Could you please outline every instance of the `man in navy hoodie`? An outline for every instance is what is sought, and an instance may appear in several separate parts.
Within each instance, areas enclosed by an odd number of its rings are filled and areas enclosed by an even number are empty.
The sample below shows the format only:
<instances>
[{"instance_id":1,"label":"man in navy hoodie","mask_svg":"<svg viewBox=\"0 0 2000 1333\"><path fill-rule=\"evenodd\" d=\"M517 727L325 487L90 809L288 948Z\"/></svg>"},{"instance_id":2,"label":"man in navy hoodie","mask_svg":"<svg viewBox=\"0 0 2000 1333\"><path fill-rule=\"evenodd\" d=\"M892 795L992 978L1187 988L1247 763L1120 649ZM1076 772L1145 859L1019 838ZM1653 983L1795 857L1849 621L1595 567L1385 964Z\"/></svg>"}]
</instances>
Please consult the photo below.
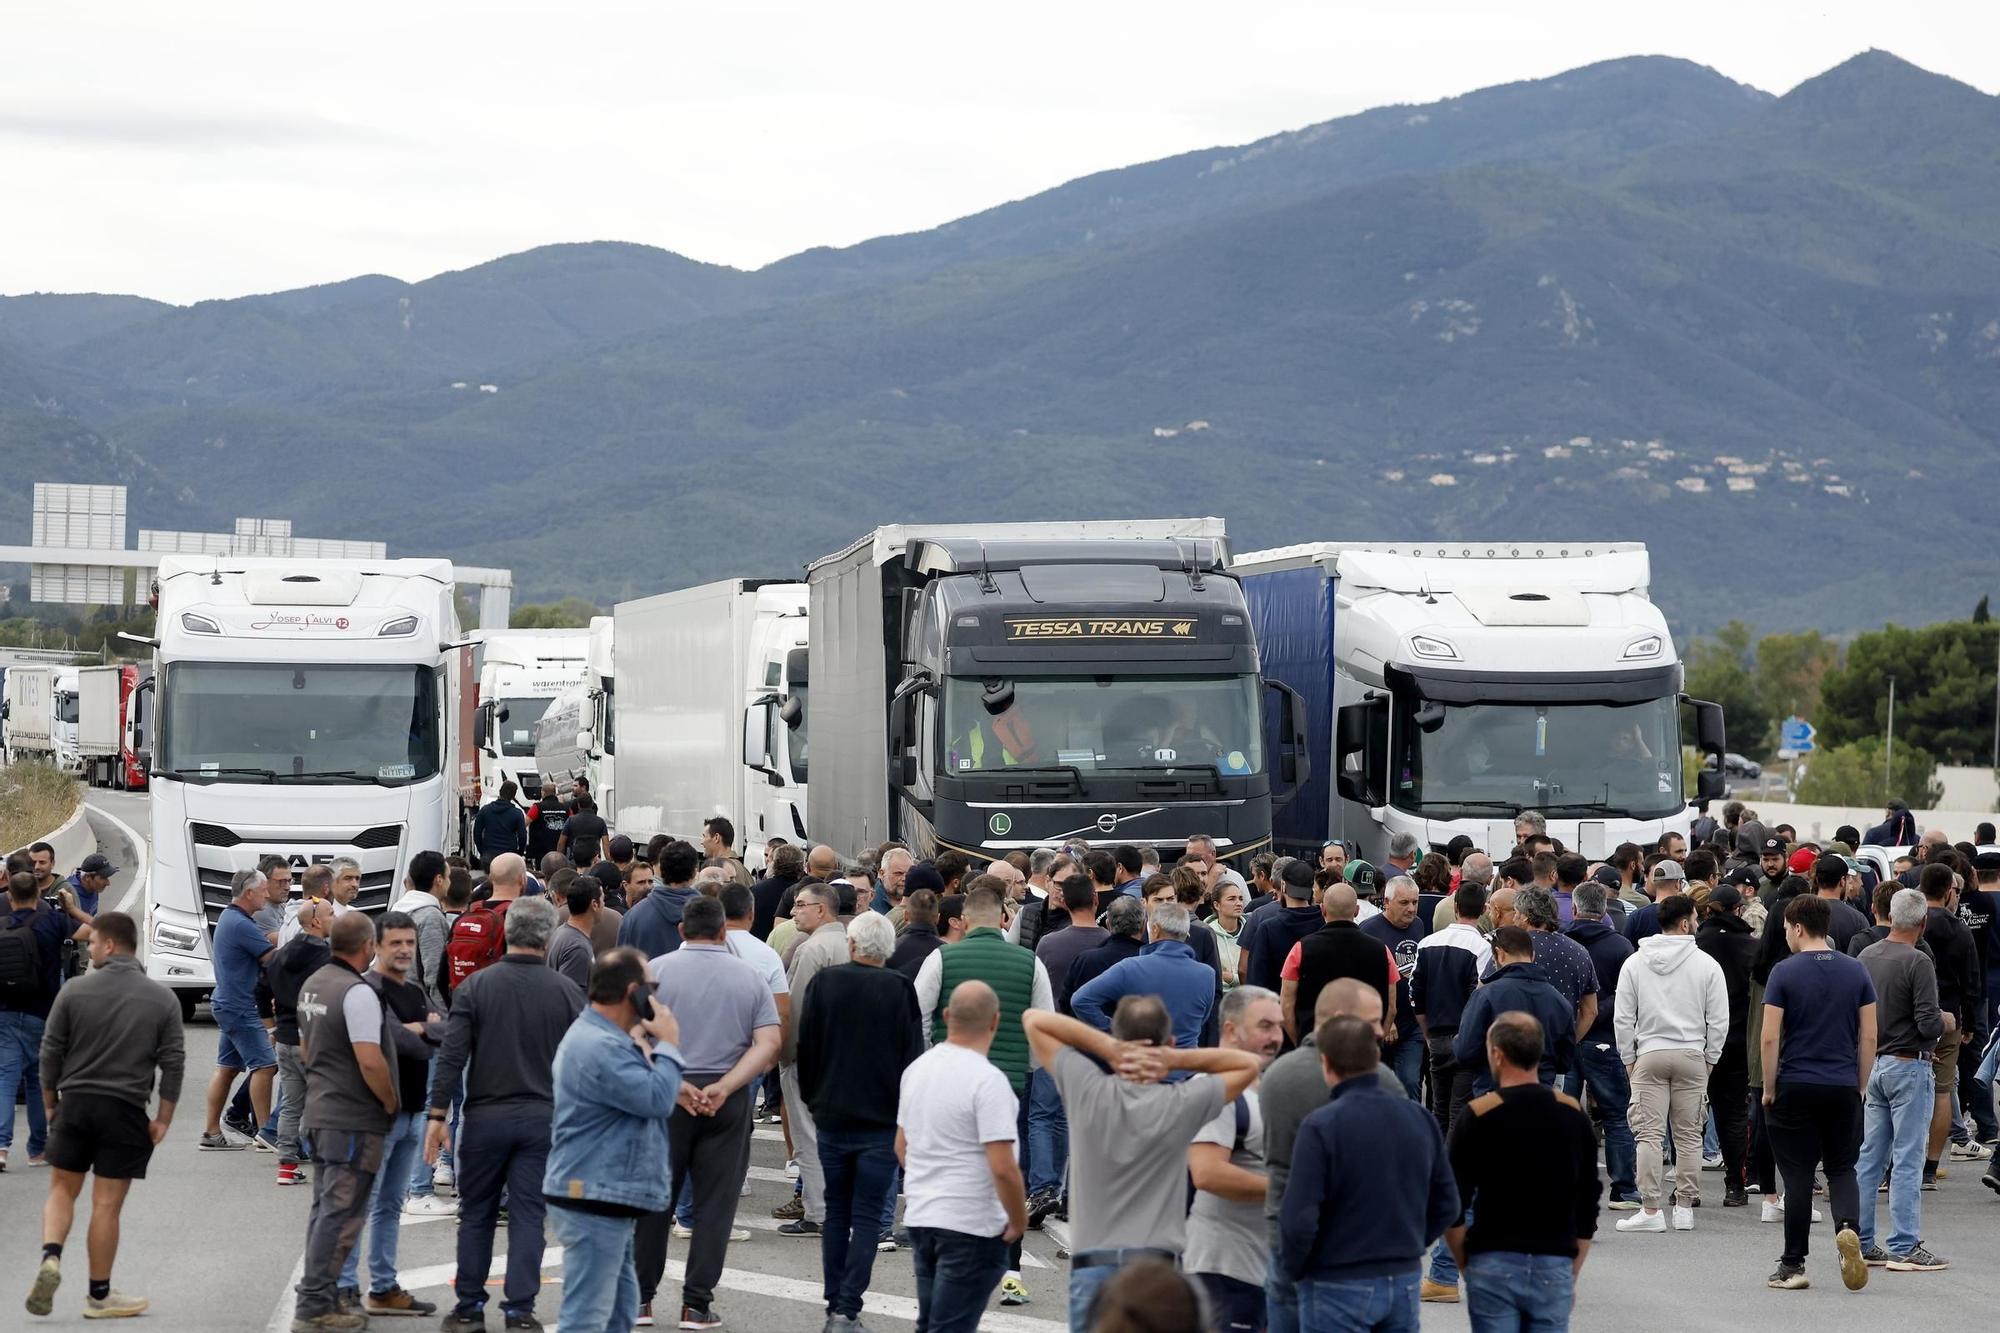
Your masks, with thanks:
<instances>
[{"instance_id":1,"label":"man in navy hoodie","mask_svg":"<svg viewBox=\"0 0 2000 1333\"><path fill-rule=\"evenodd\" d=\"M1298 1284L1301 1328L1417 1328L1419 1316L1419 1263L1426 1247L1459 1218L1458 1190L1436 1121L1419 1103L1386 1091L1375 1072L1380 1058L1377 1029L1355 1017L1334 1017L1319 1025L1313 1037L1332 1096L1300 1124L1279 1218L1283 1270Z\"/></svg>"},{"instance_id":2,"label":"man in navy hoodie","mask_svg":"<svg viewBox=\"0 0 2000 1333\"><path fill-rule=\"evenodd\" d=\"M1630 1079L1617 1047L1614 1028L1618 979L1626 962L1636 950L1606 919L1608 898L1604 885L1587 882L1577 885L1572 895L1574 919L1564 934L1588 951L1597 977L1598 1002L1594 1024L1579 1040L1574 1064L1564 1081L1564 1091L1575 1099L1587 1080L1593 1100L1602 1110L1607 1175L1610 1181L1610 1208L1626 1212L1637 1206L1636 1171L1636 1144L1628 1120L1631 1097Z\"/></svg>"},{"instance_id":3,"label":"man in navy hoodie","mask_svg":"<svg viewBox=\"0 0 2000 1333\"><path fill-rule=\"evenodd\" d=\"M1534 951L1531 934L1519 926L1504 926L1495 931L1492 942L1497 970L1473 995L1464 1009L1452 1052L1459 1067L1473 1071L1475 1094L1491 1091L1497 1085L1487 1064L1486 1033L1494 1018L1506 1012L1524 1012L1535 1018L1547 1036L1538 1074L1545 1085L1553 1085L1558 1076L1567 1073L1573 1062L1576 1012L1551 983L1546 969L1533 961Z\"/></svg>"},{"instance_id":4,"label":"man in navy hoodie","mask_svg":"<svg viewBox=\"0 0 2000 1333\"><path fill-rule=\"evenodd\" d=\"M676 840L661 850L657 867L660 883L637 903L632 905L620 922L617 940L619 946L639 949L649 960L676 951L681 943L681 921L685 904L698 894L692 883L700 858L699 852L688 842Z\"/></svg>"}]
</instances>

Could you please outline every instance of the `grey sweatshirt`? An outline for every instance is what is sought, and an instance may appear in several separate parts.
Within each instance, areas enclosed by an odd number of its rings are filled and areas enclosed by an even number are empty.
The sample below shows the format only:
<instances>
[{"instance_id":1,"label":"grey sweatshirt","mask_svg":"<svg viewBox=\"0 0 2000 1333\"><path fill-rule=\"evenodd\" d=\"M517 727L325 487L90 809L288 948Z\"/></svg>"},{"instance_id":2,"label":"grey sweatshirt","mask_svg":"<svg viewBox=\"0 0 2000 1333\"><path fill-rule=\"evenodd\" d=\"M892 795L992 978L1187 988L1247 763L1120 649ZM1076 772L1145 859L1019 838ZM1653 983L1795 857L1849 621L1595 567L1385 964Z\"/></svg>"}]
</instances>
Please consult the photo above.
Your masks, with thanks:
<instances>
[{"instance_id":1,"label":"grey sweatshirt","mask_svg":"<svg viewBox=\"0 0 2000 1333\"><path fill-rule=\"evenodd\" d=\"M61 988L46 1023L41 1049L41 1084L62 1094L92 1094L113 1097L146 1107L154 1091L156 1073L159 1094L163 1102L178 1102L184 1070L184 1042L179 1004L171 990L147 977L138 960L130 955L115 955Z\"/></svg>"},{"instance_id":2,"label":"grey sweatshirt","mask_svg":"<svg viewBox=\"0 0 2000 1333\"><path fill-rule=\"evenodd\" d=\"M1878 1056L1917 1056L1932 1052L1943 1029L1935 968L1931 959L1910 945L1891 939L1884 939L1863 949L1857 957L1867 970L1877 992Z\"/></svg>"}]
</instances>

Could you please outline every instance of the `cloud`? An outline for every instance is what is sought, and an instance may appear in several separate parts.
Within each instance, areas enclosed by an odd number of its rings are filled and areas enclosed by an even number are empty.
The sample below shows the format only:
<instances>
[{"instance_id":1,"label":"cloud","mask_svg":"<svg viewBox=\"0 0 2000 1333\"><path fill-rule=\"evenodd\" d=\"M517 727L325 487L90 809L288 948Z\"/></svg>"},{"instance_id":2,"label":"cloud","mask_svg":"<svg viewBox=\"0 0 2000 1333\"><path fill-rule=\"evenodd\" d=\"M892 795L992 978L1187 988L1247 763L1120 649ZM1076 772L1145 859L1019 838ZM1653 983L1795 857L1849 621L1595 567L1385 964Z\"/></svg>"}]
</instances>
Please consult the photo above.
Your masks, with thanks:
<instances>
[{"instance_id":1,"label":"cloud","mask_svg":"<svg viewBox=\"0 0 2000 1333\"><path fill-rule=\"evenodd\" d=\"M404 136L380 129L312 115L258 110L207 111L135 106L24 107L0 105L0 136L89 146L182 150L324 147L403 148L411 142Z\"/></svg>"}]
</instances>

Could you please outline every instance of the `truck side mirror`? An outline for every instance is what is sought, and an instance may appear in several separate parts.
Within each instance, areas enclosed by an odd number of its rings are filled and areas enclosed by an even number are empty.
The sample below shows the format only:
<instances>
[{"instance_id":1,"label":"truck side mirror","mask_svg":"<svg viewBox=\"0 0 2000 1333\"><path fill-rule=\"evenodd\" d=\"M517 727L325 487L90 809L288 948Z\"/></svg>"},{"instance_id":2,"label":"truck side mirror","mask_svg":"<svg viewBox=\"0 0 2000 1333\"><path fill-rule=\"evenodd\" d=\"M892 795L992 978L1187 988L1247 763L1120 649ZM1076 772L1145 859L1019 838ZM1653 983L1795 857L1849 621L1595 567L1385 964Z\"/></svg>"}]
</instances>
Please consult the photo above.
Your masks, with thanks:
<instances>
[{"instance_id":1,"label":"truck side mirror","mask_svg":"<svg viewBox=\"0 0 2000 1333\"><path fill-rule=\"evenodd\" d=\"M1338 790L1344 798L1372 807L1383 804L1386 751L1371 743L1377 732L1386 732L1389 701L1387 695L1377 695L1365 701L1344 706L1337 713L1334 762Z\"/></svg>"},{"instance_id":2,"label":"truck side mirror","mask_svg":"<svg viewBox=\"0 0 2000 1333\"><path fill-rule=\"evenodd\" d=\"M1299 691L1281 681L1267 680L1264 686L1280 695L1277 766L1278 776L1288 789L1273 794L1274 805L1281 807L1292 800L1301 786L1311 777L1311 767L1306 732L1306 705Z\"/></svg>"},{"instance_id":3,"label":"truck side mirror","mask_svg":"<svg viewBox=\"0 0 2000 1333\"><path fill-rule=\"evenodd\" d=\"M1705 767L1698 773L1697 780L1696 803L1705 803L1721 799L1726 795L1725 775L1719 770Z\"/></svg>"},{"instance_id":4,"label":"truck side mirror","mask_svg":"<svg viewBox=\"0 0 2000 1333\"><path fill-rule=\"evenodd\" d=\"M1703 751L1720 757L1727 750L1725 719L1721 705L1711 702L1690 700L1695 711L1697 734L1697 747Z\"/></svg>"},{"instance_id":5,"label":"truck side mirror","mask_svg":"<svg viewBox=\"0 0 2000 1333\"><path fill-rule=\"evenodd\" d=\"M768 745L769 713L770 701L761 701L746 708L743 718L742 752L744 765L755 771L768 773L771 761Z\"/></svg>"},{"instance_id":6,"label":"truck side mirror","mask_svg":"<svg viewBox=\"0 0 2000 1333\"><path fill-rule=\"evenodd\" d=\"M474 742L476 748L484 749L488 746L490 732L488 708L480 707L474 713Z\"/></svg>"},{"instance_id":7,"label":"truck side mirror","mask_svg":"<svg viewBox=\"0 0 2000 1333\"><path fill-rule=\"evenodd\" d=\"M593 731L589 728L583 728L576 733L576 745L578 750L587 753L593 749L595 737Z\"/></svg>"}]
</instances>

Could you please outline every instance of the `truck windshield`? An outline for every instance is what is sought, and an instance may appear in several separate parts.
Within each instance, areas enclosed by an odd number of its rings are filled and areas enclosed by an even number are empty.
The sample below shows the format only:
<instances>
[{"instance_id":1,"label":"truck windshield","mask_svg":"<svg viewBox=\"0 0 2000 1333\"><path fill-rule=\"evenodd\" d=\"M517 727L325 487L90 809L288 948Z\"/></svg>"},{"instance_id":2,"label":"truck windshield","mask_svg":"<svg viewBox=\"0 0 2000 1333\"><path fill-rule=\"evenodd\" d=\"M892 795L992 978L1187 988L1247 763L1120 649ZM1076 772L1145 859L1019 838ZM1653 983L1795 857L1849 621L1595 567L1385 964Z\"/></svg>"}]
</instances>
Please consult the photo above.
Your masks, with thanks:
<instances>
[{"instance_id":1,"label":"truck windshield","mask_svg":"<svg viewBox=\"0 0 2000 1333\"><path fill-rule=\"evenodd\" d=\"M495 713L495 734L499 741L501 753L507 756L531 756L535 753L533 731L553 700L549 697L535 698L503 698L497 701Z\"/></svg>"},{"instance_id":2,"label":"truck windshield","mask_svg":"<svg viewBox=\"0 0 2000 1333\"><path fill-rule=\"evenodd\" d=\"M1004 681L950 678L945 682L943 704L945 769L952 774L1041 766L1069 766L1088 771L1213 766L1221 775L1242 776L1263 772L1264 764L1259 684L1254 676L1026 677ZM1012 703L997 715L988 709L984 698L1012 689Z\"/></svg>"},{"instance_id":3,"label":"truck windshield","mask_svg":"<svg viewBox=\"0 0 2000 1333\"><path fill-rule=\"evenodd\" d=\"M376 782L395 785L431 778L439 772L439 713L434 672L417 665L175 663L166 670L162 692L159 769L184 779L235 782Z\"/></svg>"},{"instance_id":4,"label":"truck windshield","mask_svg":"<svg viewBox=\"0 0 2000 1333\"><path fill-rule=\"evenodd\" d=\"M79 694L61 691L56 697L58 720L63 723L76 724L79 720Z\"/></svg>"},{"instance_id":5,"label":"truck windshield","mask_svg":"<svg viewBox=\"0 0 2000 1333\"><path fill-rule=\"evenodd\" d=\"M1452 805L1484 812L1503 807L1560 809L1563 814L1585 817L1597 813L1656 818L1684 810L1677 701L1671 697L1630 704L1564 703L1484 703L1464 705L1423 702L1399 690L1392 786L1395 806L1450 818ZM1420 714L1436 723L1429 731L1418 723Z\"/></svg>"}]
</instances>

